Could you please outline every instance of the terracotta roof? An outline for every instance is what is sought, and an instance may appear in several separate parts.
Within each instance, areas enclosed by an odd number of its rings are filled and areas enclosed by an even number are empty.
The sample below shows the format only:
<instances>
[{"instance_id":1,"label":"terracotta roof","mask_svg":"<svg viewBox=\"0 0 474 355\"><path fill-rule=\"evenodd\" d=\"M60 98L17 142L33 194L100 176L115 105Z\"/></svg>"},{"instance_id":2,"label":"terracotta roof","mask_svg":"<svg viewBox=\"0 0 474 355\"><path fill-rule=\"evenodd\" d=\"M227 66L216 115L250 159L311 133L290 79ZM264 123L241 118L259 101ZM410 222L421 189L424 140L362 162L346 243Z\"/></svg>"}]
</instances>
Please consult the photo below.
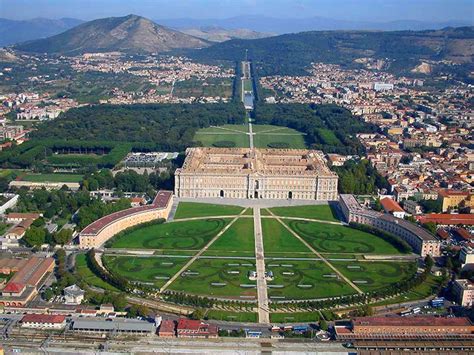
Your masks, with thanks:
<instances>
[{"instance_id":1,"label":"terracotta roof","mask_svg":"<svg viewBox=\"0 0 474 355\"><path fill-rule=\"evenodd\" d=\"M81 234L86 235L96 235L104 228L108 225L116 221L128 216L150 210L165 208L168 204L171 198L173 193L170 191L159 191L155 197L152 204L128 209L113 213L103 217L96 221L90 224L82 230Z\"/></svg>"},{"instance_id":2,"label":"terracotta roof","mask_svg":"<svg viewBox=\"0 0 474 355\"><path fill-rule=\"evenodd\" d=\"M434 222L438 224L451 225L474 225L474 214L429 214L416 217L420 223Z\"/></svg>"},{"instance_id":3,"label":"terracotta roof","mask_svg":"<svg viewBox=\"0 0 474 355\"><path fill-rule=\"evenodd\" d=\"M466 317L453 318L441 317L426 316L404 317L395 317L355 317L352 322L354 326L383 326L385 327L390 326L395 327L418 326L472 326L471 321Z\"/></svg>"},{"instance_id":4,"label":"terracotta roof","mask_svg":"<svg viewBox=\"0 0 474 355\"><path fill-rule=\"evenodd\" d=\"M193 330L197 331L200 329L202 322L199 320L194 320L182 318L180 320L179 318L177 329L179 330L184 329L189 330Z\"/></svg>"},{"instance_id":5,"label":"terracotta roof","mask_svg":"<svg viewBox=\"0 0 474 355\"><path fill-rule=\"evenodd\" d=\"M159 332L160 333L174 333L175 331L176 324L175 323L173 320L163 320L160 325Z\"/></svg>"},{"instance_id":6,"label":"terracotta roof","mask_svg":"<svg viewBox=\"0 0 474 355\"><path fill-rule=\"evenodd\" d=\"M468 191L464 191L448 189L444 189L446 190L442 190L438 191L438 194L443 197L456 196L469 196L470 194L470 192Z\"/></svg>"},{"instance_id":7,"label":"terracotta roof","mask_svg":"<svg viewBox=\"0 0 474 355\"><path fill-rule=\"evenodd\" d=\"M473 236L470 232L463 228L456 228L455 231L459 237L460 237L465 240L468 241L474 238L474 234Z\"/></svg>"},{"instance_id":8,"label":"terracotta roof","mask_svg":"<svg viewBox=\"0 0 474 355\"><path fill-rule=\"evenodd\" d=\"M2 292L15 293L19 293L24 289L26 285L22 283L11 281L7 283L7 284L2 291Z\"/></svg>"},{"instance_id":9,"label":"terracotta roof","mask_svg":"<svg viewBox=\"0 0 474 355\"><path fill-rule=\"evenodd\" d=\"M380 200L380 202L385 211L390 212L405 212L397 202L390 198L384 198Z\"/></svg>"},{"instance_id":10,"label":"terracotta roof","mask_svg":"<svg viewBox=\"0 0 474 355\"><path fill-rule=\"evenodd\" d=\"M39 213L10 213L7 215L7 219L32 219L34 220L40 217L42 215Z\"/></svg>"},{"instance_id":11,"label":"terracotta roof","mask_svg":"<svg viewBox=\"0 0 474 355\"><path fill-rule=\"evenodd\" d=\"M22 318L21 322L24 323L64 323L66 317L63 315L58 315L38 314L27 314Z\"/></svg>"}]
</instances>

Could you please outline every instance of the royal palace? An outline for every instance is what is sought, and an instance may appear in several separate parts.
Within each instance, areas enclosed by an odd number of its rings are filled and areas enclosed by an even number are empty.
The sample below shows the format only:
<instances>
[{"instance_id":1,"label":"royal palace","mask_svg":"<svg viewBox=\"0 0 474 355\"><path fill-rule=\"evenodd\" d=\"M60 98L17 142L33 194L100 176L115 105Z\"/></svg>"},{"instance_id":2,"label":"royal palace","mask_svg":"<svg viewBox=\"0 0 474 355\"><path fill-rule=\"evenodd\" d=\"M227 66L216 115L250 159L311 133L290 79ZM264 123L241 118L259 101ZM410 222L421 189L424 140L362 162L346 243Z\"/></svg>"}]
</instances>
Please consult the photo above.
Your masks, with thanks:
<instances>
[{"instance_id":1,"label":"royal palace","mask_svg":"<svg viewBox=\"0 0 474 355\"><path fill-rule=\"evenodd\" d=\"M283 149L218 148L189 148L186 152L186 157L183 167L176 170L175 195L181 198L214 198L219 197L243 199L291 199L324 201L337 200L338 196L337 192L338 176L327 167L326 161L322 152L313 150Z\"/></svg>"}]
</instances>

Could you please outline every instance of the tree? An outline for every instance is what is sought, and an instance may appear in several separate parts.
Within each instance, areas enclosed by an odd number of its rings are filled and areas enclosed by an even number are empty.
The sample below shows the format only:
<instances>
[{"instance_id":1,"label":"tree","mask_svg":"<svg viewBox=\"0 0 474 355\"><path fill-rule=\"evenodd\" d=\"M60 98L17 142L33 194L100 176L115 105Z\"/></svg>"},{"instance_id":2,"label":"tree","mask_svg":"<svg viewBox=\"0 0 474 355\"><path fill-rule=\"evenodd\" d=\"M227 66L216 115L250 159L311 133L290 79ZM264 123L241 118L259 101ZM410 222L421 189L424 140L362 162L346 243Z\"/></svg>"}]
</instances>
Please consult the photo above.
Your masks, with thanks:
<instances>
[{"instance_id":1,"label":"tree","mask_svg":"<svg viewBox=\"0 0 474 355\"><path fill-rule=\"evenodd\" d=\"M427 222L422 225L424 228L433 234L436 234L437 230L437 226L435 222Z\"/></svg>"},{"instance_id":2,"label":"tree","mask_svg":"<svg viewBox=\"0 0 474 355\"><path fill-rule=\"evenodd\" d=\"M58 244L62 245L66 244L71 241L72 235L73 233L71 229L64 229L64 228L59 231L55 233L53 237L55 242Z\"/></svg>"},{"instance_id":3,"label":"tree","mask_svg":"<svg viewBox=\"0 0 474 355\"><path fill-rule=\"evenodd\" d=\"M134 318L139 316L142 317L148 317L150 310L145 306L141 305L137 305L133 304L128 310L128 316Z\"/></svg>"},{"instance_id":4,"label":"tree","mask_svg":"<svg viewBox=\"0 0 474 355\"><path fill-rule=\"evenodd\" d=\"M191 315L191 319L198 320L202 319L204 316L204 310L202 309L196 309Z\"/></svg>"},{"instance_id":5,"label":"tree","mask_svg":"<svg viewBox=\"0 0 474 355\"><path fill-rule=\"evenodd\" d=\"M32 224L32 226L39 227L43 227L46 223L44 218L42 217L38 217L40 218L35 219Z\"/></svg>"},{"instance_id":6,"label":"tree","mask_svg":"<svg viewBox=\"0 0 474 355\"><path fill-rule=\"evenodd\" d=\"M29 247L40 246L45 243L46 232L43 228L39 227L31 226L26 232L24 238L23 238Z\"/></svg>"},{"instance_id":7,"label":"tree","mask_svg":"<svg viewBox=\"0 0 474 355\"><path fill-rule=\"evenodd\" d=\"M433 258L429 255L427 255L424 260L427 270L431 271L431 270L435 263L434 262Z\"/></svg>"},{"instance_id":8,"label":"tree","mask_svg":"<svg viewBox=\"0 0 474 355\"><path fill-rule=\"evenodd\" d=\"M328 325L326 321L324 320L326 319L320 319L319 324L321 330L327 331L328 329Z\"/></svg>"}]
</instances>

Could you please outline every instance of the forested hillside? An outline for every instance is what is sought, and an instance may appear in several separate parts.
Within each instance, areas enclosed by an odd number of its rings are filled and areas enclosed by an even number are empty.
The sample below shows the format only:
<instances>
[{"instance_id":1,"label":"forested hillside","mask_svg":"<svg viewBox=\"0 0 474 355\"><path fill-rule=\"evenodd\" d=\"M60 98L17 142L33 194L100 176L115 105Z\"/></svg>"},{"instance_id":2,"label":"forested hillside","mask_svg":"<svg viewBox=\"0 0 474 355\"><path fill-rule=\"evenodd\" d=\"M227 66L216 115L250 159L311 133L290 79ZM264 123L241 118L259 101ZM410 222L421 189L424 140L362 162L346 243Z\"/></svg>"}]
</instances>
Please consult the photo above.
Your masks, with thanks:
<instances>
[{"instance_id":1,"label":"forested hillside","mask_svg":"<svg viewBox=\"0 0 474 355\"><path fill-rule=\"evenodd\" d=\"M420 63L420 59L431 60L448 60L457 63L464 63L463 72L466 76L472 68L474 43L474 31L473 26L435 31L406 31L386 32L340 31L304 32L254 40L233 40L200 50L191 52L191 56L196 59L205 61L216 60L243 60L247 48L249 56L256 64L260 76L273 75L306 75L308 66L313 62L321 62L338 64L350 67L358 67L355 59L366 57L386 60L387 69L393 72L402 73L408 72Z\"/></svg>"}]
</instances>

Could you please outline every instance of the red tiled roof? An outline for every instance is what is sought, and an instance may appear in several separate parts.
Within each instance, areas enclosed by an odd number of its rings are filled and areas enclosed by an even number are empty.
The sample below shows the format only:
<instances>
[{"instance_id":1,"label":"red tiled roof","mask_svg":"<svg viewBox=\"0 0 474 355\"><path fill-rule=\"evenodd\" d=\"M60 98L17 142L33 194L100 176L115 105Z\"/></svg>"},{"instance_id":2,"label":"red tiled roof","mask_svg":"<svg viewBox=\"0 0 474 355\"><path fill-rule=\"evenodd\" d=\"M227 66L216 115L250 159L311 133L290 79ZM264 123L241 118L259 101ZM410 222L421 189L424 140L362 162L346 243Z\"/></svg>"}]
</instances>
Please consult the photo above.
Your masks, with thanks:
<instances>
[{"instance_id":1,"label":"red tiled roof","mask_svg":"<svg viewBox=\"0 0 474 355\"><path fill-rule=\"evenodd\" d=\"M172 320L163 320L160 325L159 332L160 333L174 333L175 329L175 322Z\"/></svg>"},{"instance_id":2,"label":"red tiled roof","mask_svg":"<svg viewBox=\"0 0 474 355\"><path fill-rule=\"evenodd\" d=\"M453 318L443 317L424 316L406 317L357 317L353 319L353 326L391 326L395 327L418 326L472 326L471 321L466 317Z\"/></svg>"},{"instance_id":3,"label":"red tiled roof","mask_svg":"<svg viewBox=\"0 0 474 355\"><path fill-rule=\"evenodd\" d=\"M11 281L7 283L7 284L2 291L2 292L15 293L19 293L25 288L25 284L12 281Z\"/></svg>"},{"instance_id":4,"label":"red tiled roof","mask_svg":"<svg viewBox=\"0 0 474 355\"><path fill-rule=\"evenodd\" d=\"M58 315L36 314L27 314L22 318L21 322L24 323L62 323L64 322L66 317L63 315Z\"/></svg>"},{"instance_id":5,"label":"red tiled roof","mask_svg":"<svg viewBox=\"0 0 474 355\"><path fill-rule=\"evenodd\" d=\"M184 329L189 330L193 330L198 331L200 328L202 323L198 320L193 320L182 318L180 319L179 319L177 327L178 330Z\"/></svg>"},{"instance_id":6,"label":"red tiled roof","mask_svg":"<svg viewBox=\"0 0 474 355\"><path fill-rule=\"evenodd\" d=\"M405 212L397 202L390 198L384 198L380 200L380 202L384 209L388 212Z\"/></svg>"},{"instance_id":7,"label":"red tiled roof","mask_svg":"<svg viewBox=\"0 0 474 355\"><path fill-rule=\"evenodd\" d=\"M449 238L449 233L447 231L443 229L439 229L438 231L437 229L437 234L440 238L444 240Z\"/></svg>"},{"instance_id":8,"label":"red tiled roof","mask_svg":"<svg viewBox=\"0 0 474 355\"><path fill-rule=\"evenodd\" d=\"M470 232L463 228L458 228L455 230L459 237L460 237L465 240L468 241L474 238L474 234L473 236Z\"/></svg>"},{"instance_id":9,"label":"red tiled roof","mask_svg":"<svg viewBox=\"0 0 474 355\"><path fill-rule=\"evenodd\" d=\"M433 222L438 224L451 225L474 225L474 214L429 214L416 217L419 222L423 224L429 222Z\"/></svg>"},{"instance_id":10,"label":"red tiled roof","mask_svg":"<svg viewBox=\"0 0 474 355\"><path fill-rule=\"evenodd\" d=\"M464 191L448 189L444 189L446 190L442 190L438 191L438 194L443 197L456 196L469 196L470 194L470 192L468 191Z\"/></svg>"},{"instance_id":11,"label":"red tiled roof","mask_svg":"<svg viewBox=\"0 0 474 355\"><path fill-rule=\"evenodd\" d=\"M155 197L151 205L142 206L128 209L113 213L103 217L96 221L90 224L82 230L81 234L86 235L95 235L99 232L105 227L115 221L134 214L139 213L150 210L165 208L168 204L171 198L173 193L170 191L159 191Z\"/></svg>"}]
</instances>

